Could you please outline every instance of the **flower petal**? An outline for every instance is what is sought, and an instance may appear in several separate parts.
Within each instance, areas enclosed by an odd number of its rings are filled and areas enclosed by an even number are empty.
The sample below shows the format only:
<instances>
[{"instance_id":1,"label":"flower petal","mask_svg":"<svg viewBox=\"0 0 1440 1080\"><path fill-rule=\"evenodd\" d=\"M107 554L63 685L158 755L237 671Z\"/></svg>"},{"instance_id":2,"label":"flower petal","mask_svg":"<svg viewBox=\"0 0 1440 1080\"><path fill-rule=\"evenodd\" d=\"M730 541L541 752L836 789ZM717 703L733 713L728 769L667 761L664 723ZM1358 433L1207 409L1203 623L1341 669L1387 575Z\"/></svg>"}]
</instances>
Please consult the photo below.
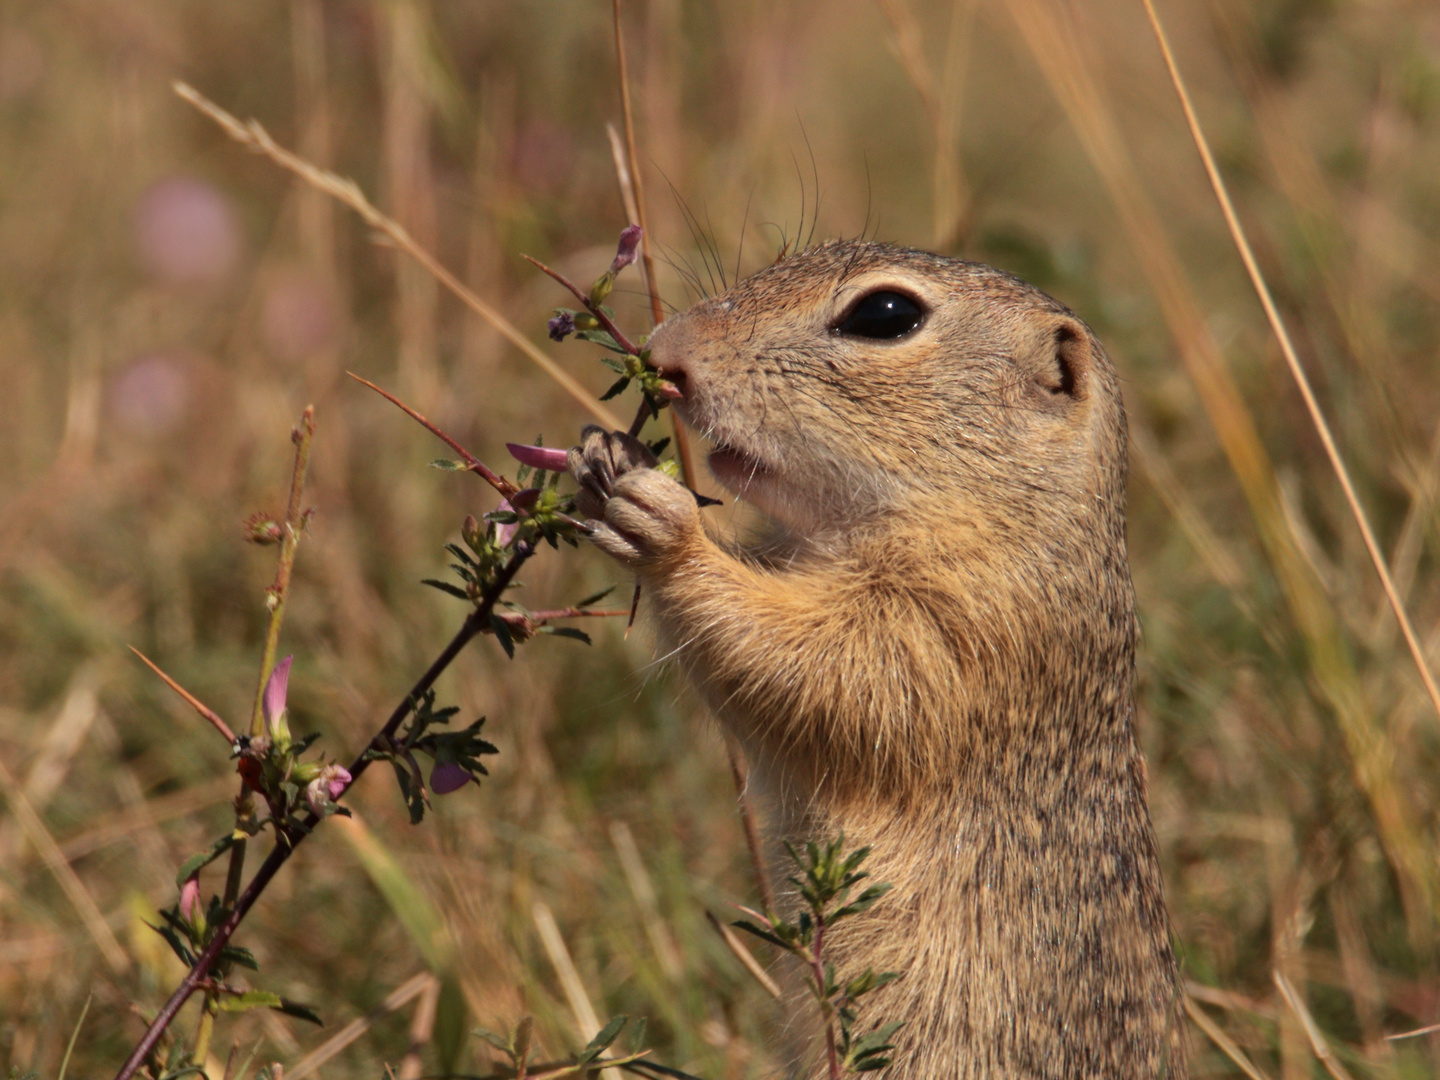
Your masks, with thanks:
<instances>
[{"instance_id":1,"label":"flower petal","mask_svg":"<svg viewBox=\"0 0 1440 1080\"><path fill-rule=\"evenodd\" d=\"M508 443L506 447L511 456L521 463L535 468L553 472L564 472L568 470L568 450Z\"/></svg>"},{"instance_id":2,"label":"flower petal","mask_svg":"<svg viewBox=\"0 0 1440 1080\"><path fill-rule=\"evenodd\" d=\"M436 794L447 794L460 789L473 779L472 775L462 766L455 762L445 762L436 765L432 771L430 781L431 790Z\"/></svg>"},{"instance_id":3,"label":"flower petal","mask_svg":"<svg viewBox=\"0 0 1440 1080\"><path fill-rule=\"evenodd\" d=\"M285 711L288 689L288 681L293 659L293 655L284 658L275 665L267 682L262 699L262 709L267 725L273 729L280 716Z\"/></svg>"}]
</instances>

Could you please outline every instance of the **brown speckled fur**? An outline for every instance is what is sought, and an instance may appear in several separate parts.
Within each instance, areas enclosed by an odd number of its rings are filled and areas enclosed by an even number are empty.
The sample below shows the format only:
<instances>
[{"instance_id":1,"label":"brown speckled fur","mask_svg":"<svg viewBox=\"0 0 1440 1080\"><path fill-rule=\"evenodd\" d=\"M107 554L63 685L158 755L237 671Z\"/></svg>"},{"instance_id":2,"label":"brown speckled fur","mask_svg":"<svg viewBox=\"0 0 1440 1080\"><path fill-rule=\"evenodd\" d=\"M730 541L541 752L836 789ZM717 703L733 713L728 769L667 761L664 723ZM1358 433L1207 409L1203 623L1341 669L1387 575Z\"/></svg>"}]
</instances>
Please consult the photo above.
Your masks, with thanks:
<instances>
[{"instance_id":1,"label":"brown speckled fur","mask_svg":"<svg viewBox=\"0 0 1440 1080\"><path fill-rule=\"evenodd\" d=\"M726 452L711 461L721 479L775 521L776 533L751 547L728 546L707 534L689 492L657 471L635 441L592 428L571 456L598 545L641 576L650 617L723 723L742 740L780 837L836 836L875 847L868 868L895 891L832 941L840 970L903 970L905 977L870 999L869 1016L906 1021L890 1080L1184 1077L1177 976L1131 715L1136 619L1124 537L1125 423L1116 373L1090 330L1060 304L1019 280L984 266L874 243L836 242L788 258L662 325L652 341L652 361L684 391L681 415ZM918 330L893 342L845 336L832 329L857 299L881 288L913 296L928 313Z\"/></svg>"}]
</instances>

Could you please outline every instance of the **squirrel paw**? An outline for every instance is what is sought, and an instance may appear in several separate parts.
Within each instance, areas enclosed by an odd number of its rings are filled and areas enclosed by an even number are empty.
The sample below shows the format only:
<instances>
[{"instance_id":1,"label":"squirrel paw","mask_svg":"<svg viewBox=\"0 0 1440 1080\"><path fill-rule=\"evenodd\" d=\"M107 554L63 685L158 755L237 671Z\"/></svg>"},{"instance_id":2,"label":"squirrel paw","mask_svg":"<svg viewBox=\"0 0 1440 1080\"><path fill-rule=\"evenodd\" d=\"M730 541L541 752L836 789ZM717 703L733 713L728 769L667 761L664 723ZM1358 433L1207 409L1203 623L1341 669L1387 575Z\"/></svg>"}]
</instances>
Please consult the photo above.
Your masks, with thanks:
<instances>
[{"instance_id":1,"label":"squirrel paw","mask_svg":"<svg viewBox=\"0 0 1440 1080\"><path fill-rule=\"evenodd\" d=\"M621 563L637 570L676 555L703 531L694 495L678 482L655 469L656 458L644 444L624 432L609 432L592 424L583 429L581 444L569 450L568 465L580 488L576 504L583 515L594 522L590 536L593 543Z\"/></svg>"}]
</instances>

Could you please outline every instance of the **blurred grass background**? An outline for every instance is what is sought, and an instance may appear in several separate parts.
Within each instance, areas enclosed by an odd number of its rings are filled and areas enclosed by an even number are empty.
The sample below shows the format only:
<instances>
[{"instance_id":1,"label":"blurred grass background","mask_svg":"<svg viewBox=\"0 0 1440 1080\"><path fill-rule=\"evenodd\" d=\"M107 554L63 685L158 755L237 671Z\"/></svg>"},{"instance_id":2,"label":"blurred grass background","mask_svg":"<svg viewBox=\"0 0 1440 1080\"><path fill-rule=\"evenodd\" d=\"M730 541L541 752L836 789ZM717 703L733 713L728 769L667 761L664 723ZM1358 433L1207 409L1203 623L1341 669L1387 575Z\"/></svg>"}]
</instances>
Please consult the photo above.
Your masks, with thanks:
<instances>
[{"instance_id":1,"label":"blurred grass background","mask_svg":"<svg viewBox=\"0 0 1440 1080\"><path fill-rule=\"evenodd\" d=\"M112 1072L143 1030L129 1003L155 1009L182 973L145 920L173 901L176 866L227 827L234 772L214 734L128 655L133 643L233 722L251 702L274 552L241 543L242 518L284 506L292 422L315 402L314 532L301 549L281 654L293 652L292 721L341 759L357 750L460 621L460 606L417 582L441 572L462 516L494 508L473 478L426 469L441 448L392 408L342 376L349 368L394 389L495 464L507 439L566 444L587 415L516 351L326 198L236 146L169 91L179 77L311 159L350 177L537 342L559 291L519 258L526 251L587 282L607 264L624 217L603 124L620 121L608 3L323 0L217 5L161 0L2 0L0 11L0 774L0 1062L53 1076L87 995L94 994L70 1075ZM1097 328L1123 372L1134 440L1130 535L1144 630L1139 718L1177 939L1198 1007L1272 1078L1321 1076L1310 1036L1271 982L1277 969L1295 985L1342 1067L1361 1077L1434 1076L1440 1040L1384 1038L1440 1020L1436 957L1440 732L1317 440L1224 230L1138 2L1130 0L730 0L631 0L625 18L652 233L678 267L706 272L687 212L706 226L727 270L757 268L816 216L816 237L862 233L992 262L1051 290ZM753 896L723 748L683 686L649 664L649 645L591 621L595 648L542 638L510 663L489 639L474 645L441 685L502 749L484 786L440 800L433 822L413 829L386 778L368 777L353 798L362 829L325 828L281 875L238 938L262 960L257 984L318 1006L324 1031L266 1014L220 1019L215 1054L238 1042L288 1070L353 1020L360 1034L318 1073L375 1076L406 1053L429 950L454 954L473 1023L500 1030L530 1012L549 1055L584 1042L544 931L548 910L596 1012L646 1014L660 1060L712 1078L775 1076L767 1047L784 1021L705 924L703 913ZM1440 10L1426 0L1182 0L1162 9L1209 135L1432 661L1440 644L1436 493L1440 477ZM532 607L564 605L616 579L601 558L587 552L538 557L523 575ZM598 393L610 380L582 343L548 351ZM399 920L364 860L393 866L415 893ZM1236 1064L1193 1030L1195 1075L1240 1075ZM693 299L678 269L663 268L660 286L676 308ZM628 325L642 325L644 306L629 277Z\"/></svg>"}]
</instances>

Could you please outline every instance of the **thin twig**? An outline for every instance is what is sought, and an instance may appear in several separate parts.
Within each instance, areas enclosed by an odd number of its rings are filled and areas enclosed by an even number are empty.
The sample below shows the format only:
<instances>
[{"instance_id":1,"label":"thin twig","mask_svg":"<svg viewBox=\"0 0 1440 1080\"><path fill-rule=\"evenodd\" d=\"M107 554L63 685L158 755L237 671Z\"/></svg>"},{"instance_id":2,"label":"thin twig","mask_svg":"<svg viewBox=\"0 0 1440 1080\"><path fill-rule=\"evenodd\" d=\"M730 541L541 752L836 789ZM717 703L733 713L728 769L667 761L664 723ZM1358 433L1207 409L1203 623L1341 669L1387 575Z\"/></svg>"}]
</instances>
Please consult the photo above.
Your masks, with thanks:
<instances>
[{"instance_id":1,"label":"thin twig","mask_svg":"<svg viewBox=\"0 0 1440 1080\"><path fill-rule=\"evenodd\" d=\"M1248 274L1339 483L1414 662L1436 714L1440 719L1440 690L1424 656L1424 652L1390 574L1389 568L1356 492L1347 467L1340 454L1329 425L1321 409L1242 226L1202 129L1152 0L1142 0L1162 53L1174 88L1178 96L1191 133L1232 238Z\"/></svg>"},{"instance_id":2,"label":"thin twig","mask_svg":"<svg viewBox=\"0 0 1440 1080\"><path fill-rule=\"evenodd\" d=\"M637 223L642 229L641 255L651 307L652 327L658 327L664 319L664 311L659 294L654 262L652 236L648 224L647 204L637 149L633 107L629 84L629 74L621 18L621 0L613 0L612 6L617 60L617 73L620 89L629 179L632 184ZM680 463L684 483L694 490L696 473L688 430L676 411L671 409L676 456Z\"/></svg>"},{"instance_id":3,"label":"thin twig","mask_svg":"<svg viewBox=\"0 0 1440 1080\"><path fill-rule=\"evenodd\" d=\"M458 454L469 470L480 476L507 499L521 489L507 478L494 472L450 436L431 422L423 415L382 388L358 375L347 371L349 377L375 391L419 423Z\"/></svg>"},{"instance_id":4,"label":"thin twig","mask_svg":"<svg viewBox=\"0 0 1440 1080\"><path fill-rule=\"evenodd\" d=\"M128 646L134 654L203 718L213 725L229 745L235 743L236 736L227 723L216 713L187 691L146 656L133 646Z\"/></svg>"},{"instance_id":5,"label":"thin twig","mask_svg":"<svg viewBox=\"0 0 1440 1080\"><path fill-rule=\"evenodd\" d=\"M396 246L418 262L468 307L486 321L533 362L548 374L576 401L609 429L619 428L618 420L577 381L527 339L505 317L466 286L409 235L403 226L374 207L354 181L322 169L277 144L256 120L243 123L183 82L172 83L175 93L212 119L233 139L261 154L352 209Z\"/></svg>"},{"instance_id":6,"label":"thin twig","mask_svg":"<svg viewBox=\"0 0 1440 1080\"><path fill-rule=\"evenodd\" d=\"M286 516L283 525L275 579L266 594L270 612L256 693L252 712L251 735L257 737L264 733L263 705L265 689L274 666L280 632L285 615L291 577L300 539L304 529L303 492L309 457L315 431L314 405L307 405L293 434L296 449Z\"/></svg>"},{"instance_id":7,"label":"thin twig","mask_svg":"<svg viewBox=\"0 0 1440 1080\"><path fill-rule=\"evenodd\" d=\"M321 819L310 813L296 830L290 831L272 849L179 986L163 1006L117 1074L115 1080L131 1080L191 995L203 984L212 965L272 879ZM347 769L352 778L345 788L346 792L371 765L370 750L387 747L396 731L413 709L415 703L429 690L469 642L488 624L492 610L526 560L533 554L534 548L527 545L518 548L454 637L391 714L384 725Z\"/></svg>"},{"instance_id":8,"label":"thin twig","mask_svg":"<svg viewBox=\"0 0 1440 1080\"><path fill-rule=\"evenodd\" d=\"M782 996L781 989L762 967L729 926L720 921L714 914L707 910L705 914L707 919L720 936L725 944L745 969L774 999L779 1000Z\"/></svg>"}]
</instances>

